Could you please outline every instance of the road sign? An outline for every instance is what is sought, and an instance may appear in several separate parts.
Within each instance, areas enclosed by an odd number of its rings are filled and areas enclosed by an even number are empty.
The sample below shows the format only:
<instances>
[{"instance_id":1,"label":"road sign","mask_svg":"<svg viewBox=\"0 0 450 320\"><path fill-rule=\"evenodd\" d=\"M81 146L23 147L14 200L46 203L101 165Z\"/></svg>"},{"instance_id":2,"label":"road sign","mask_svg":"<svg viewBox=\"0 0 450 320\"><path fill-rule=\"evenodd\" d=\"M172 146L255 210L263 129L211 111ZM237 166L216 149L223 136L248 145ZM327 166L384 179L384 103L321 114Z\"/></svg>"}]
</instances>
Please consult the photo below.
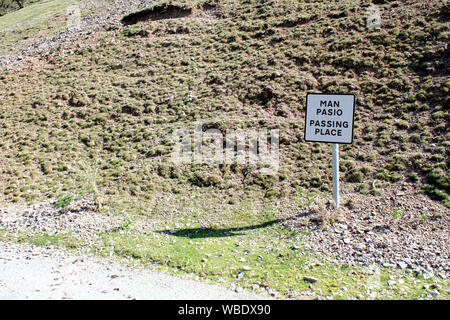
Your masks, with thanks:
<instances>
[{"instance_id":1,"label":"road sign","mask_svg":"<svg viewBox=\"0 0 450 320\"><path fill-rule=\"evenodd\" d=\"M335 203L335 209L339 208L339 144L351 144L353 140L355 103L355 95L351 94L328 94L308 93L306 101L305 130L305 141L333 143L332 154L333 152L333 195Z\"/></svg>"},{"instance_id":2,"label":"road sign","mask_svg":"<svg viewBox=\"0 0 450 320\"><path fill-rule=\"evenodd\" d=\"M306 103L305 136L305 141L320 142L350 144L353 142L355 98L354 94L328 94L308 93Z\"/></svg>"}]
</instances>

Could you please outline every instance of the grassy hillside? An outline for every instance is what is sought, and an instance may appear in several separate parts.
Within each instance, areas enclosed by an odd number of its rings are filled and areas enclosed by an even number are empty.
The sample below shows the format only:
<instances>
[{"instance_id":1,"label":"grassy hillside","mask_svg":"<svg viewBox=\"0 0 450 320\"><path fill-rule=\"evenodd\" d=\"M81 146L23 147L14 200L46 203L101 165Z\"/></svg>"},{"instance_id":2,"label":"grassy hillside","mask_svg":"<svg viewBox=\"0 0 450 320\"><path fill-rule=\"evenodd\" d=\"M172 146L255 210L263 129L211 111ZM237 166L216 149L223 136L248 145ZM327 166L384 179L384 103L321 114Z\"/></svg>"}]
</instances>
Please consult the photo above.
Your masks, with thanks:
<instances>
[{"instance_id":1,"label":"grassy hillside","mask_svg":"<svg viewBox=\"0 0 450 320\"><path fill-rule=\"evenodd\" d=\"M3 0L1 1L0 2L0 16L4 15L7 13L19 10L23 7L23 8L40 1L41 0L25 0L21 1L9 0Z\"/></svg>"},{"instance_id":2,"label":"grassy hillside","mask_svg":"<svg viewBox=\"0 0 450 320\"><path fill-rule=\"evenodd\" d=\"M30 1L25 1L23 9L17 10L13 10L6 15L0 17L0 50L16 49L21 47L15 45L18 43L24 45L38 39L51 36L54 33L67 27L67 18L66 13L69 6L80 1L72 0L67 1L61 0L53 0L44 2Z\"/></svg>"},{"instance_id":3,"label":"grassy hillside","mask_svg":"<svg viewBox=\"0 0 450 320\"><path fill-rule=\"evenodd\" d=\"M146 11L147 19L128 26L98 34L98 45L60 60L55 58L43 67L28 72L1 72L1 158L2 168L0 191L6 201L34 200L55 196L84 182L81 172L95 172L95 186L103 196L119 196L147 198L160 191L183 193L204 189L223 194L233 203L244 193L266 197L284 197L294 194L299 188L316 189L327 192L331 189L330 145L303 141L303 123L306 92L351 92L357 95L355 144L342 147L341 178L350 191L366 193L400 182L412 182L436 200L449 204L448 149L448 91L450 87L448 56L448 5L440 1L390 1L379 5L383 13L382 28L371 30L366 27L368 1L315 2L303 1L174 1L185 10L168 17L150 9ZM243 128L279 128L281 132L280 171L274 176L258 175L252 166L230 165L176 165L168 161L173 143L168 138L173 129L181 126L192 128L195 121L201 119L209 127L221 130Z\"/></svg>"}]
</instances>

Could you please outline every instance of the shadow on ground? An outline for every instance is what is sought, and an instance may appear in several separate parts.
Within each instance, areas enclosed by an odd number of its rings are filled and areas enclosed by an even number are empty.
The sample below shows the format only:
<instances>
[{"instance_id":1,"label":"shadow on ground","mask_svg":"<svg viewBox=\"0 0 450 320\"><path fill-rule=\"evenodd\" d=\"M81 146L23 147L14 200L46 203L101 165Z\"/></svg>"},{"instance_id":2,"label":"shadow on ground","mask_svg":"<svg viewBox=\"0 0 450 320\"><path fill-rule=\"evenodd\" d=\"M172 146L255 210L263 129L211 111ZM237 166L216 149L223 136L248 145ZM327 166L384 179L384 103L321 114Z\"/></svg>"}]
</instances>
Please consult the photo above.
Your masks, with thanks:
<instances>
[{"instance_id":1,"label":"shadow on ground","mask_svg":"<svg viewBox=\"0 0 450 320\"><path fill-rule=\"evenodd\" d=\"M259 229L268 227L281 222L286 219L277 219L256 225L241 227L216 229L218 228L193 228L173 230L166 230L154 231L158 233L181 237L192 238L190 239L201 238L224 237L237 236L244 235L244 231Z\"/></svg>"},{"instance_id":2,"label":"shadow on ground","mask_svg":"<svg viewBox=\"0 0 450 320\"><path fill-rule=\"evenodd\" d=\"M245 231L260 229L283 223L289 221L308 217L314 214L316 212L313 210L309 210L306 212L304 212L294 217L287 218L281 219L277 219L266 222L260 224L242 227L228 228L191 228L181 229L163 230L155 231L156 233L165 234L169 235L194 239L197 238L206 238L238 236L243 236Z\"/></svg>"}]
</instances>

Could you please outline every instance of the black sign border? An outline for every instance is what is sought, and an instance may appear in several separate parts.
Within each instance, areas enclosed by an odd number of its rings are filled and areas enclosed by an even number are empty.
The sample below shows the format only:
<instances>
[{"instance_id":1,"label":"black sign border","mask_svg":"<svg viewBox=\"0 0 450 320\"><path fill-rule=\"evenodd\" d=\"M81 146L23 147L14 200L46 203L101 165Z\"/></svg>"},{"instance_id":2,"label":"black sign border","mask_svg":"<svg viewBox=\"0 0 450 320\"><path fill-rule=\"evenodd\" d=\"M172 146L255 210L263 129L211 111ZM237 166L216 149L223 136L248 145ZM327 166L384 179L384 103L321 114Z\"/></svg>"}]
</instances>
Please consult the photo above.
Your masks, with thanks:
<instances>
[{"instance_id":1,"label":"black sign border","mask_svg":"<svg viewBox=\"0 0 450 320\"><path fill-rule=\"evenodd\" d=\"M354 126L355 118L356 100L356 96L355 94L343 93L312 93L308 92L306 96L305 120L304 131L304 140L308 142L330 143L333 144L353 144L354 136ZM353 96L353 110L352 125L352 129L351 142L334 142L324 141L310 140L306 139L306 134L308 107L308 96L311 95L315 95L346 96Z\"/></svg>"}]
</instances>

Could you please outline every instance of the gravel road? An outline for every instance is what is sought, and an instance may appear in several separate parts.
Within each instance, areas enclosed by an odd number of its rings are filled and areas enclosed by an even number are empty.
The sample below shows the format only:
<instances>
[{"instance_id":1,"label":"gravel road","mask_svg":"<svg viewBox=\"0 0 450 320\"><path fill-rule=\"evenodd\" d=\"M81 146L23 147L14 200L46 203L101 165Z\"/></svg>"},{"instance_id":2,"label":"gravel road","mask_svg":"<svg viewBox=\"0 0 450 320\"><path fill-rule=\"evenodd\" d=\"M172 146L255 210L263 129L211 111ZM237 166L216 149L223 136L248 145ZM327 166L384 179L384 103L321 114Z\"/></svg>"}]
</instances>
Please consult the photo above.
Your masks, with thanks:
<instances>
[{"instance_id":1,"label":"gravel road","mask_svg":"<svg viewBox=\"0 0 450 320\"><path fill-rule=\"evenodd\" d=\"M43 300L52 299L97 300L111 299L116 300L126 299L151 300L174 300L178 299L195 300L227 300L270 299L269 296L259 295L243 292L238 293L234 291L216 286L192 280L186 280L158 272L123 265L119 263L94 257L79 256L51 248L35 247L19 244L0 242L0 299L5 300L13 299L18 300Z\"/></svg>"}]
</instances>

